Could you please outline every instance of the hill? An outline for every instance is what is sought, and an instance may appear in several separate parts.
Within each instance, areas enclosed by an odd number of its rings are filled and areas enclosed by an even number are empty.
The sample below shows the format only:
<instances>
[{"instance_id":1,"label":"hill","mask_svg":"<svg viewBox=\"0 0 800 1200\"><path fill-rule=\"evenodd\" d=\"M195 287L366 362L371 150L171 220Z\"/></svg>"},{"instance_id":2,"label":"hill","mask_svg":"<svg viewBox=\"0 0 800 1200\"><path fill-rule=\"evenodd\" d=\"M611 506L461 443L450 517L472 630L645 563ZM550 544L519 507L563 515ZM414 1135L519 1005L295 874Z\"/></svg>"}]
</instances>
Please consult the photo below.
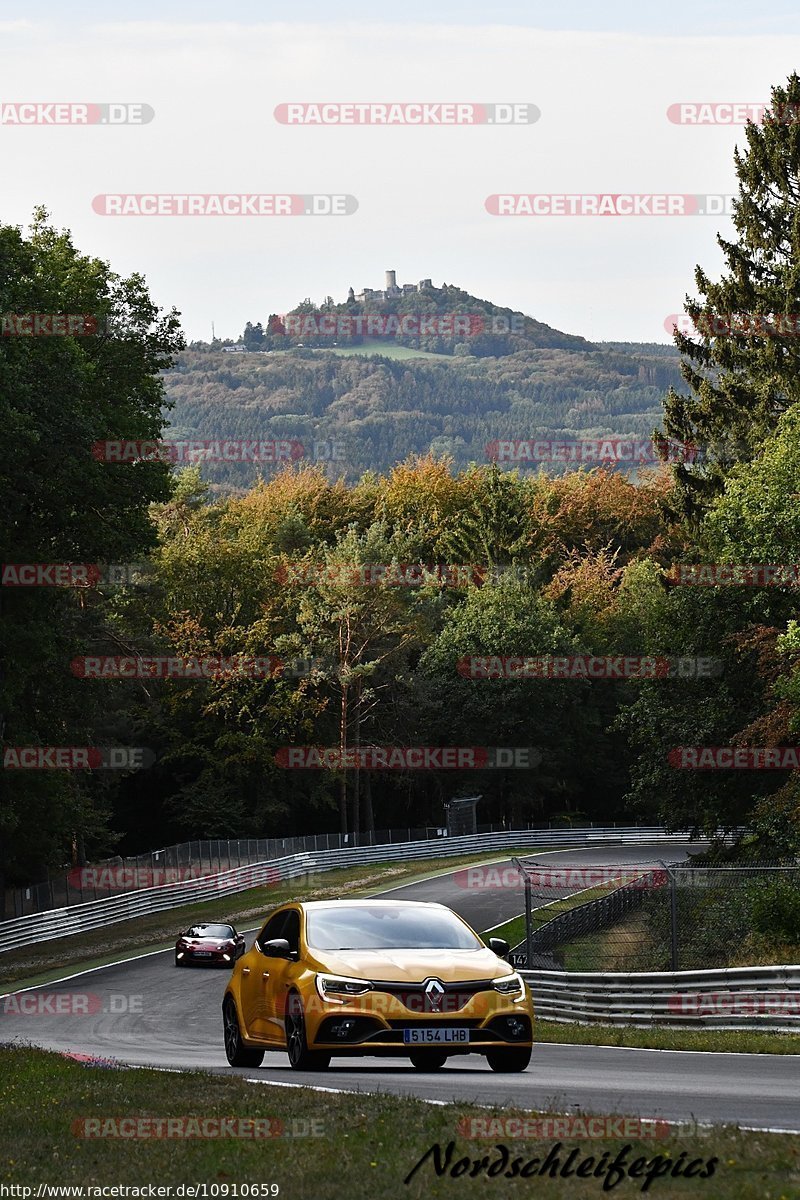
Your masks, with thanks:
<instances>
[{"instance_id":1,"label":"hill","mask_svg":"<svg viewBox=\"0 0 800 1200\"><path fill-rule=\"evenodd\" d=\"M250 324L238 345L194 343L165 377L166 396L172 405L168 435L173 440L286 441L301 445L304 456L329 461L329 471L355 481L367 469L383 473L412 454L451 455L456 466L489 461L499 441L583 442L617 436L647 439L660 421L662 398L670 386L680 386L677 352L673 346L616 343L598 345L446 286L380 303L314 306L307 300L294 311L295 323L273 315L266 331ZM421 316L423 303L441 331L469 314L477 332L465 338L436 332L413 338L396 331L387 336L343 335L345 317L377 315L386 329L390 317ZM242 490L275 468L268 464L216 460L213 451L202 471L216 490ZM536 460L507 463L561 474L568 466L540 446ZM307 332L275 333L278 320L287 328Z\"/></svg>"}]
</instances>

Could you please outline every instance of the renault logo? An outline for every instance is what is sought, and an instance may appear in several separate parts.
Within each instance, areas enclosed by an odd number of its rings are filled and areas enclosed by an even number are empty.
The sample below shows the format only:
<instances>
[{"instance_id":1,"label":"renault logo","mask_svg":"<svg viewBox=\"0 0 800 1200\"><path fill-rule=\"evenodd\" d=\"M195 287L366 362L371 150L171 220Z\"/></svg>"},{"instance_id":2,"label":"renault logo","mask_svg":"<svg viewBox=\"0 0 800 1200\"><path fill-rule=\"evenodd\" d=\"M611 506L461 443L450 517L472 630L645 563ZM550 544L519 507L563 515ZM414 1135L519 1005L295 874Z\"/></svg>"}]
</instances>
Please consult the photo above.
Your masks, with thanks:
<instances>
[{"instance_id":1,"label":"renault logo","mask_svg":"<svg viewBox=\"0 0 800 1200\"><path fill-rule=\"evenodd\" d=\"M424 985L424 993L428 1002L431 1011L440 1011L441 1002L446 990L438 979L429 979Z\"/></svg>"}]
</instances>

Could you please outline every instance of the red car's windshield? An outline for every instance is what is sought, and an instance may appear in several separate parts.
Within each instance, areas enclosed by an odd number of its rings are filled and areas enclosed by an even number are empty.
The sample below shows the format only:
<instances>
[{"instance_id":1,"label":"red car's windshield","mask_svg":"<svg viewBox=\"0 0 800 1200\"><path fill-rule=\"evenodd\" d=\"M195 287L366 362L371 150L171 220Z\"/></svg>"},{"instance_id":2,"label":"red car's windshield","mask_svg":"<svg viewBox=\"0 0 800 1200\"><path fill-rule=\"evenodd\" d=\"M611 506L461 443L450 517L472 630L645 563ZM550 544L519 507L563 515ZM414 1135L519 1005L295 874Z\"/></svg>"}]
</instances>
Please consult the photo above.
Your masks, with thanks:
<instances>
[{"instance_id":1,"label":"red car's windshield","mask_svg":"<svg viewBox=\"0 0 800 1200\"><path fill-rule=\"evenodd\" d=\"M234 932L231 926L222 924L209 924L205 925L196 925L189 928L183 936L193 938L230 939L234 937Z\"/></svg>"}]
</instances>

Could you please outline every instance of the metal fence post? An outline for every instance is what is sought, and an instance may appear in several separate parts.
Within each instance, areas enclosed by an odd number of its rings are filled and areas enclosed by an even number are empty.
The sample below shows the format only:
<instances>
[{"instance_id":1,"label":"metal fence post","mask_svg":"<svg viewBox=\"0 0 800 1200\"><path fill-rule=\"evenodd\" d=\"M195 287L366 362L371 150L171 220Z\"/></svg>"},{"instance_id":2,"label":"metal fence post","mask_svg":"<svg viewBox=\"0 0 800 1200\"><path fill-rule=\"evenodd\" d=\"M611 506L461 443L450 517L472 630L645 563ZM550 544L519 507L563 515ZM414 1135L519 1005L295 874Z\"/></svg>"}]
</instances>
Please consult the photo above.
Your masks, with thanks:
<instances>
[{"instance_id":1,"label":"metal fence post","mask_svg":"<svg viewBox=\"0 0 800 1200\"><path fill-rule=\"evenodd\" d=\"M525 891L526 919L526 965L528 969L532 969L532 892L530 882L526 874Z\"/></svg>"},{"instance_id":2,"label":"metal fence post","mask_svg":"<svg viewBox=\"0 0 800 1200\"><path fill-rule=\"evenodd\" d=\"M517 870L524 875L526 946L526 966L528 970L532 969L532 891L530 879L527 872L523 867L519 859L515 857L512 861Z\"/></svg>"},{"instance_id":3,"label":"metal fence post","mask_svg":"<svg viewBox=\"0 0 800 1200\"><path fill-rule=\"evenodd\" d=\"M670 885L670 935L671 957L671 970L674 972L678 970L678 947L677 912L677 892L675 874L663 860L659 860L668 874Z\"/></svg>"}]
</instances>

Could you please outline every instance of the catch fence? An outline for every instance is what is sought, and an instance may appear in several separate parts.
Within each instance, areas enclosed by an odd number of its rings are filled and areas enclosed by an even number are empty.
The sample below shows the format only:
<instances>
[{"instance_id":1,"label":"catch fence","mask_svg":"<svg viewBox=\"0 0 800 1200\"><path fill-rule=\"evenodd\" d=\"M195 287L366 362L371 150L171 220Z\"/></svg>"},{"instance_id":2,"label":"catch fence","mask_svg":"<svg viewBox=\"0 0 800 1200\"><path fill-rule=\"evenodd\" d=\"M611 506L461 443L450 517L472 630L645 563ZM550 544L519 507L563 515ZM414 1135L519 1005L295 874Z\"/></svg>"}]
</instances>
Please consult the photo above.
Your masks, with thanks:
<instances>
[{"instance_id":1,"label":"catch fence","mask_svg":"<svg viewBox=\"0 0 800 1200\"><path fill-rule=\"evenodd\" d=\"M148 888L214 876L239 867L277 860L293 855L376 846L447 840L449 830L441 825L364 831L357 834L328 833L280 838L194 840L146 852L137 856L115 857L83 866L68 867L40 882L0 891L0 921L72 906ZM577 833L598 828L592 823L569 824L564 821L526 825L524 831L551 831L560 837L573 828ZM508 832L505 826L498 824L477 825L477 834L496 834ZM615 829L614 823L600 827Z\"/></svg>"},{"instance_id":2,"label":"catch fence","mask_svg":"<svg viewBox=\"0 0 800 1200\"><path fill-rule=\"evenodd\" d=\"M800 947L800 866L765 864L742 867L698 867L680 863L657 862L618 867L575 866L564 868L545 867L533 860L514 859L524 890L524 936L514 940L515 964L535 970L578 972L650 972L726 968L756 961L787 961Z\"/></svg>"}]
</instances>

